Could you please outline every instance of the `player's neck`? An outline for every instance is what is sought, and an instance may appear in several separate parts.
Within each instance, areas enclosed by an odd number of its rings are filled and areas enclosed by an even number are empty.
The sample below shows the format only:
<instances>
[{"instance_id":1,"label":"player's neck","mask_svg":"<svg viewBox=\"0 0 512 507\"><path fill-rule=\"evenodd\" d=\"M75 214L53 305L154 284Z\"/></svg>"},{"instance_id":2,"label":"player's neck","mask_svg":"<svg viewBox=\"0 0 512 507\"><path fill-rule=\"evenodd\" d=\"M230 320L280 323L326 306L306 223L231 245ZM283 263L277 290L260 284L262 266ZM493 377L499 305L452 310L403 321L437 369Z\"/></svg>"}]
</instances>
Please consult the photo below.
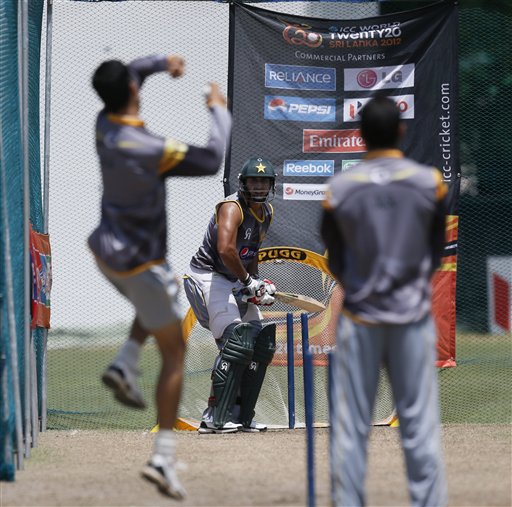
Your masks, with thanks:
<instances>
[{"instance_id":1,"label":"player's neck","mask_svg":"<svg viewBox=\"0 0 512 507\"><path fill-rule=\"evenodd\" d=\"M128 103L125 107L120 109L117 114L122 115L136 117L138 117L140 108L139 103L139 101L132 97L131 97Z\"/></svg>"},{"instance_id":2,"label":"player's neck","mask_svg":"<svg viewBox=\"0 0 512 507\"><path fill-rule=\"evenodd\" d=\"M250 207L254 214L260 218L262 218L263 211L263 204L250 201L249 206Z\"/></svg>"}]
</instances>

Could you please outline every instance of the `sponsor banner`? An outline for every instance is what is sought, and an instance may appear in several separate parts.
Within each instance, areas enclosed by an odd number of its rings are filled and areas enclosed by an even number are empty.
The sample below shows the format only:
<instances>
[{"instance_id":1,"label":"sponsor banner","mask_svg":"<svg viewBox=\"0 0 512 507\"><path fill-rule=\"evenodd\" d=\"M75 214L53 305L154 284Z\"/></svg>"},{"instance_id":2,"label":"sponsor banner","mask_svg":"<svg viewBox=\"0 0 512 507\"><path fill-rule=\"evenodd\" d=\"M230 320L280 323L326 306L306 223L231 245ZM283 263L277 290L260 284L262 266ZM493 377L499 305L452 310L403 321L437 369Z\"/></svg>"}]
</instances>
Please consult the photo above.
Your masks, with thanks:
<instances>
[{"instance_id":1,"label":"sponsor banner","mask_svg":"<svg viewBox=\"0 0 512 507\"><path fill-rule=\"evenodd\" d=\"M366 147L360 133L359 129L329 130L323 130L303 129L303 153L351 153L366 152Z\"/></svg>"},{"instance_id":2,"label":"sponsor banner","mask_svg":"<svg viewBox=\"0 0 512 507\"><path fill-rule=\"evenodd\" d=\"M334 160L285 160L283 164L283 176L313 177L318 176L329 177L334 175Z\"/></svg>"},{"instance_id":3,"label":"sponsor banner","mask_svg":"<svg viewBox=\"0 0 512 507\"><path fill-rule=\"evenodd\" d=\"M350 160L343 160L342 163L341 167L341 171L344 172L354 166L362 162L362 159L352 159Z\"/></svg>"},{"instance_id":4,"label":"sponsor banner","mask_svg":"<svg viewBox=\"0 0 512 507\"><path fill-rule=\"evenodd\" d=\"M265 98L264 118L270 120L299 121L312 122L334 122L336 118L336 100L333 98L310 98L267 95Z\"/></svg>"},{"instance_id":5,"label":"sponsor banner","mask_svg":"<svg viewBox=\"0 0 512 507\"><path fill-rule=\"evenodd\" d=\"M360 121L360 113L365 104L371 99L370 98L344 99L343 114L343 122L351 122ZM406 95L388 96L396 102L400 110L402 119L414 119L414 95Z\"/></svg>"},{"instance_id":6,"label":"sponsor banner","mask_svg":"<svg viewBox=\"0 0 512 507\"><path fill-rule=\"evenodd\" d=\"M272 159L278 174L276 183L277 193L273 201L274 219L265 239L265 246L307 249L320 255L325 253L318 230L322 208L318 200L298 200L306 190L319 193L320 189L312 190L291 186L298 174L282 176L286 168L279 165L280 161L304 161L296 170L303 170L312 186L326 184L325 176L311 174L305 159L332 160L337 171L344 170L363 157L365 148L358 131L357 115L361 106L354 102L353 118L346 100L363 102L379 90L404 101L402 114L409 125L400 145L407 156L422 163L439 168L449 188L448 213L457 216L460 166L457 141L459 137L457 93L458 85L457 27L458 13L455 2L444 1L416 9L358 19L320 19L274 12L239 2L232 3L230 10L229 96L233 113L233 129L225 167L225 196L238 190L238 174L247 157L262 154ZM452 306L453 291L441 291L439 282L434 281L434 298L439 294L438 308ZM450 325L440 329L441 339L454 340L454 316L449 314ZM335 104L316 102L319 98L335 100L338 113L319 108ZM265 102L267 95L282 99L284 104ZM298 97L302 102L287 103L287 96ZM438 350L440 358L449 354L447 347ZM290 121L268 121L277 119Z\"/></svg>"},{"instance_id":7,"label":"sponsor banner","mask_svg":"<svg viewBox=\"0 0 512 507\"><path fill-rule=\"evenodd\" d=\"M283 200L297 200L314 201L323 200L327 189L327 184L305 184L283 183Z\"/></svg>"},{"instance_id":8,"label":"sponsor banner","mask_svg":"<svg viewBox=\"0 0 512 507\"><path fill-rule=\"evenodd\" d=\"M300 90L305 90L336 91L336 69L325 67L303 66L272 64L267 63L265 66L265 87L270 88Z\"/></svg>"},{"instance_id":9,"label":"sponsor banner","mask_svg":"<svg viewBox=\"0 0 512 507\"><path fill-rule=\"evenodd\" d=\"M32 279L31 312L31 326L34 330L37 327L46 328L50 328L51 305L52 266L50 240L48 235L34 231L30 223L30 242L29 246L30 250L31 271Z\"/></svg>"},{"instance_id":10,"label":"sponsor banner","mask_svg":"<svg viewBox=\"0 0 512 507\"><path fill-rule=\"evenodd\" d=\"M397 89L414 87L415 71L415 64L407 64L403 65L365 68L348 68L344 69L344 91L370 91L382 89Z\"/></svg>"}]
</instances>

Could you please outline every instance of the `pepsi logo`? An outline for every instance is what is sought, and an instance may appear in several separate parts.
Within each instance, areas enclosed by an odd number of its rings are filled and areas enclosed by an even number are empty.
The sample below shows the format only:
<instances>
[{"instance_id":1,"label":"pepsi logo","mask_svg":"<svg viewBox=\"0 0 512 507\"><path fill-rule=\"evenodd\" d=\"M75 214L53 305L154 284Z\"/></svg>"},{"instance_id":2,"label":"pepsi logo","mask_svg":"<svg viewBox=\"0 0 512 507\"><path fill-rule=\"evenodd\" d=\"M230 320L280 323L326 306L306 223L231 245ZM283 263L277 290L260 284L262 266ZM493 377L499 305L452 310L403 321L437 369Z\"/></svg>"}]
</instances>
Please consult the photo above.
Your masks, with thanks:
<instances>
[{"instance_id":1,"label":"pepsi logo","mask_svg":"<svg viewBox=\"0 0 512 507\"><path fill-rule=\"evenodd\" d=\"M285 110L286 112L287 106L285 102L282 98L276 97L275 96L268 104L268 108L271 110Z\"/></svg>"}]
</instances>

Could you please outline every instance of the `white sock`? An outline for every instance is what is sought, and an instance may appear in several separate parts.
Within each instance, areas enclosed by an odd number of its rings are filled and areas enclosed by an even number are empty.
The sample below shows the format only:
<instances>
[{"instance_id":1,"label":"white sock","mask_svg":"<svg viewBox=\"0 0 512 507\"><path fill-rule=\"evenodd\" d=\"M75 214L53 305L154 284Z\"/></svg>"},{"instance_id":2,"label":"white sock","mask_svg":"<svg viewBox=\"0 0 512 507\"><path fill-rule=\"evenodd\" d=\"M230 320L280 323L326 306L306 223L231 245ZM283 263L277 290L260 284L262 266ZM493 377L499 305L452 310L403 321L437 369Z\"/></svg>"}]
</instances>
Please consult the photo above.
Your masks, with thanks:
<instances>
[{"instance_id":1,"label":"white sock","mask_svg":"<svg viewBox=\"0 0 512 507\"><path fill-rule=\"evenodd\" d=\"M174 434L172 430L166 429L160 429L157 434L155 439L154 446L154 450L153 455L157 455L161 456L170 461L174 461L176 452L176 439Z\"/></svg>"},{"instance_id":2,"label":"white sock","mask_svg":"<svg viewBox=\"0 0 512 507\"><path fill-rule=\"evenodd\" d=\"M129 338L122 346L118 353L113 362L115 364L120 363L126 366L132 370L136 370L139 362L141 349L142 348L139 342L132 338Z\"/></svg>"}]
</instances>

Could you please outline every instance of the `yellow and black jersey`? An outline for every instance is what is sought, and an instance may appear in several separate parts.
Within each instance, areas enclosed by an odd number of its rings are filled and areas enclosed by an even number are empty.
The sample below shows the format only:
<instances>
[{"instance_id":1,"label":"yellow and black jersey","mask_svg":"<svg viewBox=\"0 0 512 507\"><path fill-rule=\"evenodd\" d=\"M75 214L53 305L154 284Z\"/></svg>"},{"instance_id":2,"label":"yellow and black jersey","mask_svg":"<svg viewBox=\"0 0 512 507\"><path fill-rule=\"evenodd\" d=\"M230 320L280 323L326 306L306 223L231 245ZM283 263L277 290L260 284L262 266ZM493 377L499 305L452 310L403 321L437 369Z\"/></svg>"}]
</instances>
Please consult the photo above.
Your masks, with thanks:
<instances>
[{"instance_id":1,"label":"yellow and black jersey","mask_svg":"<svg viewBox=\"0 0 512 507\"><path fill-rule=\"evenodd\" d=\"M430 278L434 270L439 264L444 245L446 184L442 180L441 173L435 168L426 166L406 158L397 150L371 151L363 162L331 179L324 205L326 209L322 223L322 236L328 249L328 261L331 272L342 282L345 294L344 308L351 315L370 323L408 323L420 320L430 309Z\"/></svg>"},{"instance_id":2,"label":"yellow and black jersey","mask_svg":"<svg viewBox=\"0 0 512 507\"><path fill-rule=\"evenodd\" d=\"M154 135L145 128L143 121L136 117L110 114L103 110L98 115L96 126L96 145L101 167L103 190L100 224L89 237L89 245L95 255L110 269L120 272L138 270L165 259L167 232L166 228L165 191L164 176L194 176L214 174L220 166L225 145L230 133L231 119L228 111L221 107L215 106L211 109L212 126L207 147L195 147L179 141ZM131 75L141 84L149 74L166 70L166 59L162 56L153 56L134 61L129 67Z\"/></svg>"},{"instance_id":3,"label":"yellow and black jersey","mask_svg":"<svg viewBox=\"0 0 512 507\"><path fill-rule=\"evenodd\" d=\"M262 215L258 217L240 194L236 193L225 198L222 202L218 203L208 225L201 245L191 261L191 266L202 270L213 271L221 274L231 281L235 281L237 277L230 272L223 262L217 248L218 229L217 216L219 207L225 202L234 202L239 206L242 218L237 230L236 247L241 262L246 269L257 256L261 245L273 218L273 206L269 203L262 204Z\"/></svg>"}]
</instances>

